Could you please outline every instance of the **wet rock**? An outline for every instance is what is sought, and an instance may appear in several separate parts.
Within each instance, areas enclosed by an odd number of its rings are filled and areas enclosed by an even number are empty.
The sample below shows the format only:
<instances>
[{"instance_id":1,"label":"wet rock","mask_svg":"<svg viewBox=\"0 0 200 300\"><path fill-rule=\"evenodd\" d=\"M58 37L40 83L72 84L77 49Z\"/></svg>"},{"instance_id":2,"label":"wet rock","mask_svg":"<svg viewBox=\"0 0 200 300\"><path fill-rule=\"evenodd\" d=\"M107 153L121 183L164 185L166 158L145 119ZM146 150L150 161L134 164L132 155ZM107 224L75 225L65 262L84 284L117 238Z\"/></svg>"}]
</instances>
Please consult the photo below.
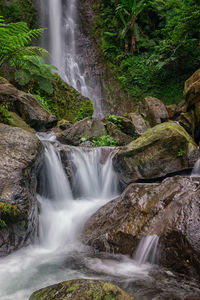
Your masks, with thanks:
<instances>
[{"instance_id":1,"label":"wet rock","mask_svg":"<svg viewBox=\"0 0 200 300\"><path fill-rule=\"evenodd\" d=\"M200 70L197 70L185 83L184 89L184 93L185 99L187 106L187 108L189 108L195 105L195 104L200 102Z\"/></svg>"},{"instance_id":2,"label":"wet rock","mask_svg":"<svg viewBox=\"0 0 200 300\"><path fill-rule=\"evenodd\" d=\"M31 295L30 300L51 300L56 299L63 300L67 299L76 300L83 300L81 299L88 300L94 299L111 300L134 300L134 298L129 295L124 291L118 287L110 283L105 282L97 280L81 279L75 279L77 280L72 280L60 283L47 287L35 292Z\"/></svg>"},{"instance_id":3,"label":"wet rock","mask_svg":"<svg viewBox=\"0 0 200 300\"><path fill-rule=\"evenodd\" d=\"M76 146L80 144L81 144L81 140L82 138L87 139L85 140L90 139L94 137L99 137L106 134L106 130L104 125L102 121L98 119L93 118L86 118L70 126L65 130L61 133L57 135L58 140L64 143Z\"/></svg>"},{"instance_id":4,"label":"wet rock","mask_svg":"<svg viewBox=\"0 0 200 300\"><path fill-rule=\"evenodd\" d=\"M174 118L177 107L177 105L175 104L170 104L172 105L167 105L166 108L168 113L169 119L173 119Z\"/></svg>"},{"instance_id":5,"label":"wet rock","mask_svg":"<svg viewBox=\"0 0 200 300\"><path fill-rule=\"evenodd\" d=\"M169 117L168 114L168 112L163 102L156 98L152 97L147 97L139 103L139 110L140 114L142 114L145 119L150 125L152 127L163 122L167 121Z\"/></svg>"},{"instance_id":6,"label":"wet rock","mask_svg":"<svg viewBox=\"0 0 200 300\"><path fill-rule=\"evenodd\" d=\"M159 242L159 263L178 272L184 272L188 274L196 270L198 274L200 270L200 206L200 178L181 177L178 176L165 179L162 183L142 184L130 184L120 197L108 203L97 211L86 223L83 232L83 241L98 250L133 255L141 237L156 234L160 237Z\"/></svg>"},{"instance_id":7,"label":"wet rock","mask_svg":"<svg viewBox=\"0 0 200 300\"><path fill-rule=\"evenodd\" d=\"M105 121L105 126L107 134L111 136L113 138L117 140L117 145L126 145L130 143L134 138L134 137L124 133L117 125L109 121Z\"/></svg>"},{"instance_id":8,"label":"wet rock","mask_svg":"<svg viewBox=\"0 0 200 300\"><path fill-rule=\"evenodd\" d=\"M151 127L149 123L144 119L142 115L136 112L132 113L129 113L128 115L132 122L134 126L135 132L139 135L143 134L146 131Z\"/></svg>"},{"instance_id":9,"label":"wet rock","mask_svg":"<svg viewBox=\"0 0 200 300\"><path fill-rule=\"evenodd\" d=\"M194 138L195 138L195 120L194 111L189 111L191 112L182 112L180 116L179 121L178 121L181 126Z\"/></svg>"},{"instance_id":10,"label":"wet rock","mask_svg":"<svg viewBox=\"0 0 200 300\"><path fill-rule=\"evenodd\" d=\"M135 133L135 129L134 125L130 119L122 116L120 116L111 115L107 117L102 121L108 121L114 124L124 133L128 135L133 136Z\"/></svg>"},{"instance_id":11,"label":"wet rock","mask_svg":"<svg viewBox=\"0 0 200 300\"><path fill-rule=\"evenodd\" d=\"M15 113L13 112L9 112L9 114L12 120L12 124L11 125L15 127L18 127L25 130L33 133L33 134L37 132L32 128L25 122Z\"/></svg>"},{"instance_id":12,"label":"wet rock","mask_svg":"<svg viewBox=\"0 0 200 300\"><path fill-rule=\"evenodd\" d=\"M0 207L0 256L8 254L28 244L33 241L37 233L38 221L38 209L36 197L36 177L41 163L42 145L35 135L22 129L0 124Z\"/></svg>"},{"instance_id":13,"label":"wet rock","mask_svg":"<svg viewBox=\"0 0 200 300\"><path fill-rule=\"evenodd\" d=\"M176 123L172 122L167 122L158 125L150 129L137 139L133 141L125 147L118 151L114 158L114 167L119 174L122 182L126 184L142 179L144 180L166 176L168 174L192 168L191 162L189 156L197 147L194 141L182 127Z\"/></svg>"},{"instance_id":14,"label":"wet rock","mask_svg":"<svg viewBox=\"0 0 200 300\"><path fill-rule=\"evenodd\" d=\"M9 102L12 108L11 109L16 113L28 124L32 127L37 130L52 128L57 122L56 118L46 110L45 110L36 98L32 95L24 92L17 89L11 84L6 80L4 79L0 81L0 102Z\"/></svg>"}]
</instances>

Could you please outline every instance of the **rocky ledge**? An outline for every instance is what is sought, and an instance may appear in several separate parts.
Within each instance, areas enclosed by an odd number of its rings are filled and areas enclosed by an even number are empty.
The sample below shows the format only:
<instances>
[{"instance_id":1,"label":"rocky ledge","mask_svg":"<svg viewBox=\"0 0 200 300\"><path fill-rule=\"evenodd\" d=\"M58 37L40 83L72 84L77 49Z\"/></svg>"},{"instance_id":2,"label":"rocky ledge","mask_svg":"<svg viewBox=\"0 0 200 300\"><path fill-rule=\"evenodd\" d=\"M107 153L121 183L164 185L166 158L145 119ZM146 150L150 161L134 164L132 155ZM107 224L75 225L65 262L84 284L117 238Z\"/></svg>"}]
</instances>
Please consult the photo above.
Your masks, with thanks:
<instances>
[{"instance_id":1,"label":"rocky ledge","mask_svg":"<svg viewBox=\"0 0 200 300\"><path fill-rule=\"evenodd\" d=\"M28 244L33 241L37 233L38 223L38 209L36 197L36 182L37 174L41 164L43 148L41 143L35 135L22 129L0 124L0 170L1 168L0 177L0 256L6 255Z\"/></svg>"},{"instance_id":2,"label":"rocky ledge","mask_svg":"<svg viewBox=\"0 0 200 300\"><path fill-rule=\"evenodd\" d=\"M200 269L200 205L200 178L181 177L177 176L165 179L162 183L140 184L130 184L120 197L110 202L98 210L86 223L83 232L83 242L91 246L100 251L105 251L126 254L133 256L142 237L156 234L159 238L159 264L179 272L187 274L194 273L199 275Z\"/></svg>"}]
</instances>

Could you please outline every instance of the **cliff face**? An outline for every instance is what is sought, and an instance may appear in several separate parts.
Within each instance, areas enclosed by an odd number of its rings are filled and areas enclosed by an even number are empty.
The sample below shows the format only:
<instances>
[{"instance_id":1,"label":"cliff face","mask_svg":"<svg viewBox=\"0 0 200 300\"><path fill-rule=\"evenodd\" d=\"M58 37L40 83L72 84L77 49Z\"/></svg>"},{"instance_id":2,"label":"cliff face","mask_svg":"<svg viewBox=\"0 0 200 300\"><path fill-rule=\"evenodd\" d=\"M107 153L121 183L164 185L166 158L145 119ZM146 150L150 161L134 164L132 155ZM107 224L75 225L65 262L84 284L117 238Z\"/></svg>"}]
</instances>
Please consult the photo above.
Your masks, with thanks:
<instances>
[{"instance_id":1,"label":"cliff face","mask_svg":"<svg viewBox=\"0 0 200 300\"><path fill-rule=\"evenodd\" d=\"M96 13L98 12L98 8L101 2L97 0L80 0L80 19L82 31L82 34L79 41L79 46L81 50L82 56L86 58L87 62L87 68L91 78L90 79L92 85L99 83L100 92L103 105L103 109L106 114L121 114L133 111L136 104L136 99L131 96L126 92L122 89L121 84L117 79L114 71L112 67L109 63L105 61L101 52L100 47L101 40L98 34L93 32L93 28L95 21Z\"/></svg>"}]
</instances>

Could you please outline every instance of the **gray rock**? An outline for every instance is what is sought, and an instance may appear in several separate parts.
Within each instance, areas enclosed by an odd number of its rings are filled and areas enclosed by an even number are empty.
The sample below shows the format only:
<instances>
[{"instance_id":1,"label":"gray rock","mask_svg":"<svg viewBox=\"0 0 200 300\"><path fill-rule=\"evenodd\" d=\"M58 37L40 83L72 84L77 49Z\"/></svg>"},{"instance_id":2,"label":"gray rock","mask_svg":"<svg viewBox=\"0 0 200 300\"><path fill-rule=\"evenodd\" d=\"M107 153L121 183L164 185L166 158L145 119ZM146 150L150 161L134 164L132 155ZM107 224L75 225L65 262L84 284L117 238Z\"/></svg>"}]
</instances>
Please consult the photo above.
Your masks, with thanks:
<instances>
[{"instance_id":1,"label":"gray rock","mask_svg":"<svg viewBox=\"0 0 200 300\"><path fill-rule=\"evenodd\" d=\"M87 244L92 246L100 251L106 251L133 255L138 245L140 239L145 236L156 234L160 237L159 242L159 263L176 271L188 273L190 269L199 272L200 268L200 205L200 178L181 177L178 176L165 179L162 183L142 184L130 184L120 197L110 202L98 210L86 223L83 232L83 241Z\"/></svg>"},{"instance_id":2,"label":"gray rock","mask_svg":"<svg viewBox=\"0 0 200 300\"><path fill-rule=\"evenodd\" d=\"M128 115L132 122L134 126L135 130L135 132L139 135L143 134L143 133L149 129L150 129L151 126L149 125L148 121L145 121L144 117L140 114L136 112L132 113L128 113L130 114Z\"/></svg>"},{"instance_id":3,"label":"gray rock","mask_svg":"<svg viewBox=\"0 0 200 300\"><path fill-rule=\"evenodd\" d=\"M28 124L32 127L37 130L52 128L57 123L57 119L53 115L43 108L37 99L32 95L24 92L17 89L5 79L1 78L0 83L0 102L9 102L11 105L11 109L15 112Z\"/></svg>"},{"instance_id":4,"label":"gray rock","mask_svg":"<svg viewBox=\"0 0 200 300\"><path fill-rule=\"evenodd\" d=\"M30 243L34 238L37 233L38 221L38 210L36 196L36 177L41 163L42 145L35 135L20 128L14 128L0 123L0 205L0 256L8 254Z\"/></svg>"},{"instance_id":5,"label":"gray rock","mask_svg":"<svg viewBox=\"0 0 200 300\"><path fill-rule=\"evenodd\" d=\"M145 119L150 125L152 127L163 122L167 121L169 117L168 114L168 112L163 102L160 100L156 98L152 97L146 97L146 98L142 100L139 104L139 113L142 114Z\"/></svg>"},{"instance_id":6,"label":"gray rock","mask_svg":"<svg viewBox=\"0 0 200 300\"><path fill-rule=\"evenodd\" d=\"M90 139L94 137L99 137L106 134L106 130L104 125L102 121L98 119L93 118L86 118L70 126L65 130L57 135L58 140L64 143L76 146L80 144L81 144L81 138Z\"/></svg>"}]
</instances>

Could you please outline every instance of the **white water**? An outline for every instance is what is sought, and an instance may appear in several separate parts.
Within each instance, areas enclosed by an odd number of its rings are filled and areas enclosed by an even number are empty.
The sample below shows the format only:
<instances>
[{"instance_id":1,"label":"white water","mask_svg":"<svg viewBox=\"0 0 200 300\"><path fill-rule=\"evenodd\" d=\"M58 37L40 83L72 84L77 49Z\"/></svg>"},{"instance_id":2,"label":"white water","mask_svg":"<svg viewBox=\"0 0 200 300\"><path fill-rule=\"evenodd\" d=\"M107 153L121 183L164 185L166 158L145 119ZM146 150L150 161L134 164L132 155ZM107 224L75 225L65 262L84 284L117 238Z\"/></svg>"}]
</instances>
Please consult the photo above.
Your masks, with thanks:
<instances>
[{"instance_id":1,"label":"white water","mask_svg":"<svg viewBox=\"0 0 200 300\"><path fill-rule=\"evenodd\" d=\"M148 263L155 264L157 259L157 249L159 238L157 235L151 235L142 238L139 244L134 258L138 263L139 264L143 264Z\"/></svg>"},{"instance_id":2,"label":"white water","mask_svg":"<svg viewBox=\"0 0 200 300\"><path fill-rule=\"evenodd\" d=\"M200 177L200 159L198 159L193 168L191 175L191 177Z\"/></svg>"},{"instance_id":3,"label":"white water","mask_svg":"<svg viewBox=\"0 0 200 300\"><path fill-rule=\"evenodd\" d=\"M49 49L51 56L51 63L57 67L60 75L68 84L72 86L84 96L92 100L94 104L95 110L94 116L101 118L104 116L102 105L102 96L101 85L95 74L92 74L93 71L88 63L89 57L83 57L82 49L83 45L80 45L80 40L84 38L79 26L78 12L79 0L69 0L65 2L61 0L50 0L46 1L40 0L40 4L42 23L43 26L48 27L48 37L44 43L44 47ZM84 47L88 47L87 43Z\"/></svg>"},{"instance_id":4,"label":"white water","mask_svg":"<svg viewBox=\"0 0 200 300\"><path fill-rule=\"evenodd\" d=\"M54 136L50 135L42 138L45 148L45 158L43 171L41 174L42 191L38 197L41 207L39 233L39 240L35 244L20 250L4 258L0 258L0 300L27 300L31 293L36 290L54 283L75 278L91 278L91 272L94 274L92 278L101 278L99 274L104 278L108 275L114 277L138 279L143 279L148 276L150 265L139 265L129 258L123 256L113 257L108 259L97 258L90 256L86 246L83 246L80 241L80 232L85 222L93 212L118 194L118 179L112 167L112 159L113 151L100 148L89 150L71 147L72 159L76 167L73 183L73 189L77 187L78 193L76 198L73 197L71 187L67 177L64 172L59 153L50 141L45 141L45 138L54 141Z\"/></svg>"}]
</instances>

